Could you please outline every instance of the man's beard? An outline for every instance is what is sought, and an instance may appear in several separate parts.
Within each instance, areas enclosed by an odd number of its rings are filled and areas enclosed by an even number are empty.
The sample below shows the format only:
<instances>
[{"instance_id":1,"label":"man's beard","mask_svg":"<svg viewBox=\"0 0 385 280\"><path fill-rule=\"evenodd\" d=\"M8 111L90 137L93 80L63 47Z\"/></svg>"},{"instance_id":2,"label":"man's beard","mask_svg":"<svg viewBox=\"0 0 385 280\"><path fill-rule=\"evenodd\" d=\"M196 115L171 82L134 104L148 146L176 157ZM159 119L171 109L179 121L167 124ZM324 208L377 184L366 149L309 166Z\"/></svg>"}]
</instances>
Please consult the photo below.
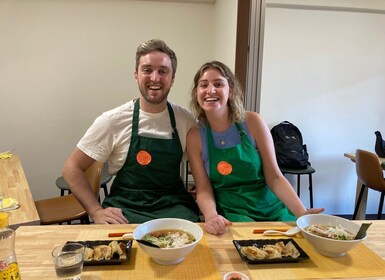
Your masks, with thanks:
<instances>
[{"instance_id":1,"label":"man's beard","mask_svg":"<svg viewBox=\"0 0 385 280\"><path fill-rule=\"evenodd\" d=\"M147 94L147 89L144 89L140 88L141 95L143 96L145 100L151 104L156 105L163 103L167 98L170 91L170 89L162 93L155 96L148 93Z\"/></svg>"}]
</instances>

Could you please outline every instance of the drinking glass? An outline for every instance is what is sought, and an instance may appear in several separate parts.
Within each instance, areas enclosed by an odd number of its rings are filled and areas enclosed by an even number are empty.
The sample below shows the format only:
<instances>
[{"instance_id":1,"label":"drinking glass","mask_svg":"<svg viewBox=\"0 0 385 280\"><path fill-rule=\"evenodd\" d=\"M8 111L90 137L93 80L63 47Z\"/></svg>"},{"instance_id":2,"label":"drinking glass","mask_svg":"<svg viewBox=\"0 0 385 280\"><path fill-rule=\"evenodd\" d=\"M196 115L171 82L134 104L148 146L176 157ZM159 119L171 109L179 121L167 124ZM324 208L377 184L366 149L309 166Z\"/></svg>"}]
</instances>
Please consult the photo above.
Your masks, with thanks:
<instances>
[{"instance_id":1,"label":"drinking glass","mask_svg":"<svg viewBox=\"0 0 385 280\"><path fill-rule=\"evenodd\" d=\"M67 243L57 247L52 251L52 255L56 273L57 279L64 280L77 280L81 279L81 275L83 267L84 256L85 246L79 243Z\"/></svg>"}]
</instances>

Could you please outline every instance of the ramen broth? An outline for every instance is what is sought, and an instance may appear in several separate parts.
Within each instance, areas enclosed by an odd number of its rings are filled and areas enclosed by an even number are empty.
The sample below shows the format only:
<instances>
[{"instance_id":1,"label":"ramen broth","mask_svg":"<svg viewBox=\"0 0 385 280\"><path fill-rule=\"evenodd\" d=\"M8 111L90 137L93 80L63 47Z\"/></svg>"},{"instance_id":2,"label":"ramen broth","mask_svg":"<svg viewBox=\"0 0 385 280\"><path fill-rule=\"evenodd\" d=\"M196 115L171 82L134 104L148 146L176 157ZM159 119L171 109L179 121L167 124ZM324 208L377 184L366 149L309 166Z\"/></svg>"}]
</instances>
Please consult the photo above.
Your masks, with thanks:
<instances>
[{"instance_id":1,"label":"ramen broth","mask_svg":"<svg viewBox=\"0 0 385 280\"><path fill-rule=\"evenodd\" d=\"M159 246L161 248L176 248L184 246L192 243L196 240L194 236L191 234L185 231L174 229L167 229L163 230L159 230L148 233L142 239Z\"/></svg>"}]
</instances>

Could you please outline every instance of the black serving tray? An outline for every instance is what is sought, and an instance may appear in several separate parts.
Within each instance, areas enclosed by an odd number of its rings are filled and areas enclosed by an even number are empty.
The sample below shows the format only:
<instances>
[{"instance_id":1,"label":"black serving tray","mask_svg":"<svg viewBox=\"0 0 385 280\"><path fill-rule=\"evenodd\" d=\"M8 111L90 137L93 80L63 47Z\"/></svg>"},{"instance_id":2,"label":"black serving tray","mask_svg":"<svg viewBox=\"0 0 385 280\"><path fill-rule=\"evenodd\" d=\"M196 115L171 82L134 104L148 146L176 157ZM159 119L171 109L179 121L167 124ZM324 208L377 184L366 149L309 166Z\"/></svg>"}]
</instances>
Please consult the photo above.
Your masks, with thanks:
<instances>
[{"instance_id":1,"label":"black serving tray","mask_svg":"<svg viewBox=\"0 0 385 280\"><path fill-rule=\"evenodd\" d=\"M84 264L85 266L98 265L115 265L120 264L129 260L131 251L132 244L132 240L115 240L119 243L123 243L125 244L126 254L127 257L124 259L119 259L119 257L116 253L110 260L98 260L100 261L95 260L87 261L85 259ZM114 240L98 240L94 241L67 241L67 243L78 243L82 244L86 247L93 248L100 245L108 245Z\"/></svg>"},{"instance_id":2,"label":"black serving tray","mask_svg":"<svg viewBox=\"0 0 385 280\"><path fill-rule=\"evenodd\" d=\"M233 240L233 243L239 254L242 260L249 264L262 264L285 263L296 263L302 260L310 258L297 243L293 239L289 238L290 239L267 239L245 240ZM300 256L296 258L291 257L287 257L267 259L259 259L257 260L251 259L241 253L241 247L248 246L255 246L261 249L265 245L274 244L281 241L286 245L290 240L292 243L299 252Z\"/></svg>"}]
</instances>

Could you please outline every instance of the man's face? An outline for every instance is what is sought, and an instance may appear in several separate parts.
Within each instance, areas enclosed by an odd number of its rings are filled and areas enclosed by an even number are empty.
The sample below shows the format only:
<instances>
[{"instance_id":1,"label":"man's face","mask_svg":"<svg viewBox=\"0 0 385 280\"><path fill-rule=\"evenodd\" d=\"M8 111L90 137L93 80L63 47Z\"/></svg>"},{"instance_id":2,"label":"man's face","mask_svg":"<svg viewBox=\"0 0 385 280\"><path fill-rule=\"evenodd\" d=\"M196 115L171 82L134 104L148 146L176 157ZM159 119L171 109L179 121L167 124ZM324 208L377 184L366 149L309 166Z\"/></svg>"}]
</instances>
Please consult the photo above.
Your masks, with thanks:
<instances>
[{"instance_id":1,"label":"man's face","mask_svg":"<svg viewBox=\"0 0 385 280\"><path fill-rule=\"evenodd\" d=\"M137 81L140 92L144 99L151 104L157 105L167 101L167 97L170 90L173 84L174 80L172 76L173 72L172 67L171 60L168 55L162 52L158 51L154 51L141 57L139 61L138 69L134 74Z\"/></svg>"}]
</instances>

